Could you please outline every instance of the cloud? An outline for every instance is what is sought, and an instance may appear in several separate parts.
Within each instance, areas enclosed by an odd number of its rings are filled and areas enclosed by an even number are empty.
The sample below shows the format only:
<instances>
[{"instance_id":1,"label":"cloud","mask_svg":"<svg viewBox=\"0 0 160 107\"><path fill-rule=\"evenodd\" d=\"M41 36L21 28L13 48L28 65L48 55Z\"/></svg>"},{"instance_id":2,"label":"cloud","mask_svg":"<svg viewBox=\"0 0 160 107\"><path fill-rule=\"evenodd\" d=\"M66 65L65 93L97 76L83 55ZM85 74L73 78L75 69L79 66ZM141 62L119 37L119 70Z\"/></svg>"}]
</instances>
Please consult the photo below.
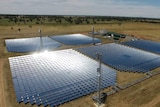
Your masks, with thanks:
<instances>
[{"instance_id":1,"label":"cloud","mask_svg":"<svg viewBox=\"0 0 160 107\"><path fill-rule=\"evenodd\" d=\"M160 18L160 7L156 5L151 0L146 0L146 2L144 2L137 0L92 0L42 0L3 0L5 1L0 1L0 6L1 8L0 13L13 14L42 14L47 15L45 14L52 15L93 15L112 16L125 16L144 17L153 17Z\"/></svg>"}]
</instances>

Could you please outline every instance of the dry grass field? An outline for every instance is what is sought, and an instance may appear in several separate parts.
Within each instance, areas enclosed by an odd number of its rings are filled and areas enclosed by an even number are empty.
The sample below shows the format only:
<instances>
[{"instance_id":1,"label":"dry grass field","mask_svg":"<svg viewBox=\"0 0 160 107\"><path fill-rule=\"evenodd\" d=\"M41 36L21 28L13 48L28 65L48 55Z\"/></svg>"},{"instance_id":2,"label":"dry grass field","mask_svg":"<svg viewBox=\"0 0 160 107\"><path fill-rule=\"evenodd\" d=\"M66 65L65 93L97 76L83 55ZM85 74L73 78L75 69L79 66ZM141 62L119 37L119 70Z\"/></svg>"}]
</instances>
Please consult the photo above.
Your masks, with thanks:
<instances>
[{"instance_id":1,"label":"dry grass field","mask_svg":"<svg viewBox=\"0 0 160 107\"><path fill-rule=\"evenodd\" d=\"M91 27L94 25L54 25L56 26L48 25L33 25L31 29L28 25L19 25L14 26L0 26L0 107L36 107L36 105L23 104L17 104L12 80L8 61L8 57L15 56L24 55L24 53L15 53L10 53L6 51L5 44L4 40L10 38L16 38L31 37L38 36L38 29L42 29L42 33L44 36L51 35L67 34L76 33L80 33L87 34L87 32L91 31ZM109 96L108 97L105 103L105 107L160 107L160 85L159 83L160 79L160 75L157 75L140 83L133 86L127 89L121 91L113 95ZM105 29L134 36L134 37L141 38L149 40L160 41L160 24L137 23L136 23L129 22L123 23L122 22L121 26L117 24L94 24L95 30ZM60 105L60 107L94 107L93 102L91 98L93 94L92 94L80 98L70 102ZM141 77L145 76L145 74L137 73L118 72L117 77L118 84L126 84ZM69 48L72 46L63 46L65 47L59 49ZM109 41L103 38L102 38L104 43ZM152 72L156 72L160 69L156 69L156 70ZM20 27L21 31L19 32L18 30ZM32 54L30 53L25 53L26 54ZM105 91L109 90L111 89L107 89ZM13 27L13 29L10 28ZM76 47L71 47L74 48Z\"/></svg>"}]
</instances>

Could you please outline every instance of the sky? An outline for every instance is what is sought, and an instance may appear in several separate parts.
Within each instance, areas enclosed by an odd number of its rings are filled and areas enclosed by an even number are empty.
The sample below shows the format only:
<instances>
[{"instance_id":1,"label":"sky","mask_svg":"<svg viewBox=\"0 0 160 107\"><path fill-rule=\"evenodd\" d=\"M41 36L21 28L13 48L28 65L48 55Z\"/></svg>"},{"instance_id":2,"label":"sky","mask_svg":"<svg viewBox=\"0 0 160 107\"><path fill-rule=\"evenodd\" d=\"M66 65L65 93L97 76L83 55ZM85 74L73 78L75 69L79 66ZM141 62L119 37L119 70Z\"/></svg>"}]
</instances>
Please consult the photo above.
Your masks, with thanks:
<instances>
[{"instance_id":1,"label":"sky","mask_svg":"<svg viewBox=\"0 0 160 107\"><path fill-rule=\"evenodd\" d=\"M31 15L88 15L107 16L112 16L141 17L156 18L160 18L160 0L0 0L0 14L12 14Z\"/></svg>"}]
</instances>

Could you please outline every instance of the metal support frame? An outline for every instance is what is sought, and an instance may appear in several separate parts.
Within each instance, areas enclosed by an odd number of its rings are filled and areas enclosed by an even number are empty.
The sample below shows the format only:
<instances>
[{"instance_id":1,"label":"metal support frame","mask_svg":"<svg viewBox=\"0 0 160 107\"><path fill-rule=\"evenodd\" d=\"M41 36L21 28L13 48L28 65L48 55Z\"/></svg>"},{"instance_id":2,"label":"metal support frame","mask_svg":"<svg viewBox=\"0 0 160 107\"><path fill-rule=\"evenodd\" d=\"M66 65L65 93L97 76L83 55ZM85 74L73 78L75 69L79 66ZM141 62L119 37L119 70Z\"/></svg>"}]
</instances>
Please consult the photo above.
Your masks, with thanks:
<instances>
[{"instance_id":1,"label":"metal support frame","mask_svg":"<svg viewBox=\"0 0 160 107\"><path fill-rule=\"evenodd\" d=\"M94 26L92 26L92 39L93 45L95 45L94 36Z\"/></svg>"},{"instance_id":2,"label":"metal support frame","mask_svg":"<svg viewBox=\"0 0 160 107\"><path fill-rule=\"evenodd\" d=\"M96 53L96 58L99 62L99 68L97 68L98 84L97 94L98 100L98 105L101 105L101 87L102 83L101 85L102 78L101 73L101 61L102 55L100 53Z\"/></svg>"},{"instance_id":3,"label":"metal support frame","mask_svg":"<svg viewBox=\"0 0 160 107\"><path fill-rule=\"evenodd\" d=\"M106 97L107 99L107 94L103 92L101 94L102 82L102 74L101 65L101 61L102 55L100 53L96 53L96 58L98 62L99 66L99 68L97 68L97 81L98 79L97 84L98 82L97 87L97 91L96 96L93 96L92 98L95 103L95 106L98 107L102 107L104 104Z\"/></svg>"},{"instance_id":4,"label":"metal support frame","mask_svg":"<svg viewBox=\"0 0 160 107\"><path fill-rule=\"evenodd\" d=\"M40 28L38 31L40 35L39 38L40 36L40 51L42 49L43 45L42 36L42 32Z\"/></svg>"}]
</instances>

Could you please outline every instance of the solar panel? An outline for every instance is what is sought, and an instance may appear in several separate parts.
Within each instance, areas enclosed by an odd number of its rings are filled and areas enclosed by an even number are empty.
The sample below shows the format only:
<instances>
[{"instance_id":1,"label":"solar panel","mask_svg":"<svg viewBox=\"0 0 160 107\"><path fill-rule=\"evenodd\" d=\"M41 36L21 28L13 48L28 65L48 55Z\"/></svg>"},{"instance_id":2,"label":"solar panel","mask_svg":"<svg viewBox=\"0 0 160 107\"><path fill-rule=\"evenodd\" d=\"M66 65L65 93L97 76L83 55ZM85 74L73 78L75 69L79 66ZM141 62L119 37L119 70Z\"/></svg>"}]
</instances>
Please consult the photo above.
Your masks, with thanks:
<instances>
[{"instance_id":1,"label":"solar panel","mask_svg":"<svg viewBox=\"0 0 160 107\"><path fill-rule=\"evenodd\" d=\"M160 43L158 42L151 41L145 40L137 40L133 41L124 42L121 44L125 45L136 48L151 52L155 53L160 54Z\"/></svg>"},{"instance_id":2,"label":"solar panel","mask_svg":"<svg viewBox=\"0 0 160 107\"><path fill-rule=\"evenodd\" d=\"M102 54L102 62L116 69L123 71L140 72L146 72L156 68L160 66L160 56L155 54L140 50L139 50L122 45L112 43L110 44L106 44L98 46L93 46L82 48L80 48L76 49L76 50L93 58L95 58L95 53L98 52Z\"/></svg>"},{"instance_id":3,"label":"solar panel","mask_svg":"<svg viewBox=\"0 0 160 107\"><path fill-rule=\"evenodd\" d=\"M71 35L66 35L54 36L50 36L50 38L52 38L57 41L64 44L69 45L79 45L88 44L92 44L93 42L93 38L85 35L79 34L69 34ZM94 43L99 43L102 41L100 39L96 38L94 38Z\"/></svg>"},{"instance_id":4,"label":"solar panel","mask_svg":"<svg viewBox=\"0 0 160 107\"><path fill-rule=\"evenodd\" d=\"M42 37L42 40L40 37L37 37L33 38L29 38L13 39L9 39L5 40L7 49L9 52L29 52L41 50L45 50L54 49L60 47L61 45L60 43L47 37ZM42 41L42 47L41 44L41 39Z\"/></svg>"},{"instance_id":5,"label":"solar panel","mask_svg":"<svg viewBox=\"0 0 160 107\"><path fill-rule=\"evenodd\" d=\"M74 99L88 94L96 91L97 89L97 72L98 62L76 51L71 49L67 49L67 50L56 51L52 52L47 52L36 54L23 56L13 57L9 58L10 68L11 68L12 76L13 81L17 99L18 102L22 102L27 103L48 106L46 105L54 106L67 102ZM102 84L103 82L102 88L103 88L114 85L116 81L116 71L102 64L102 69L103 73Z\"/></svg>"}]
</instances>

